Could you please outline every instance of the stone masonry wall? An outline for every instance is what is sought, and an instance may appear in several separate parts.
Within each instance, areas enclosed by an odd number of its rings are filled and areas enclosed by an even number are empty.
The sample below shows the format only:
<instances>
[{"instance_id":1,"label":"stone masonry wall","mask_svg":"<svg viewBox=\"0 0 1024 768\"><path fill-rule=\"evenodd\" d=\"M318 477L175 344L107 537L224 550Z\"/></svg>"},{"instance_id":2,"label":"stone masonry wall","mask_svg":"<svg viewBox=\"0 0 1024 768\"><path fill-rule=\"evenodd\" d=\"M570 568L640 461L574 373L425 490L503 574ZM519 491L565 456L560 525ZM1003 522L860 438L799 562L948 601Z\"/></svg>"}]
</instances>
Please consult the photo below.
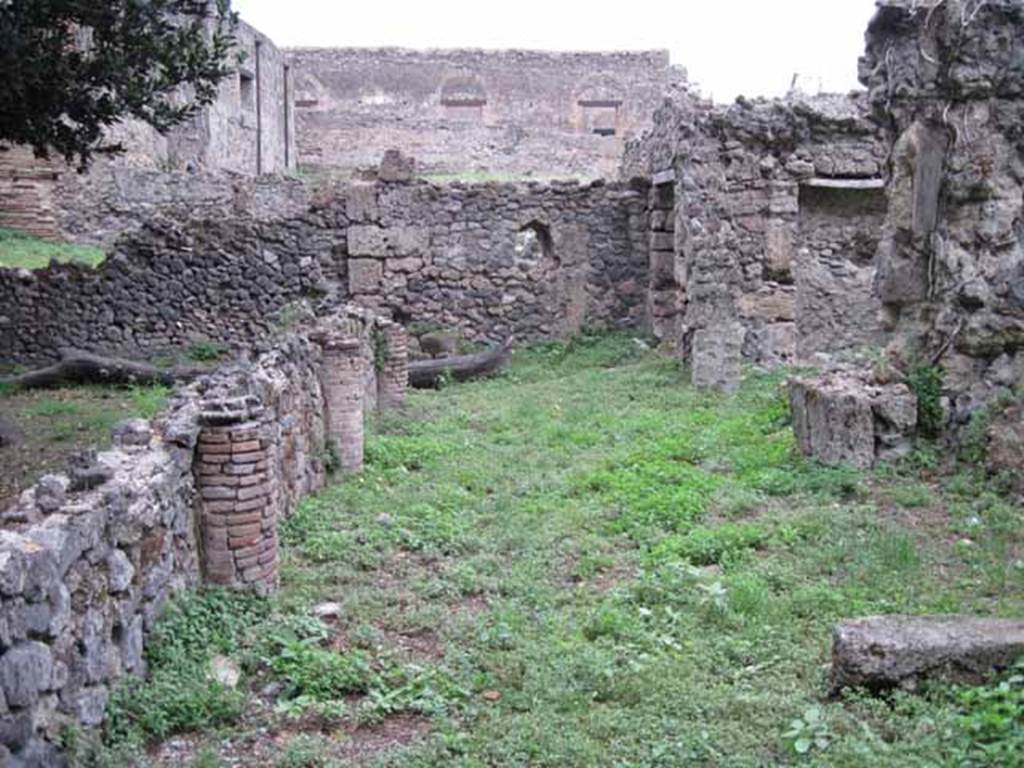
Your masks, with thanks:
<instances>
[{"instance_id":1,"label":"stone masonry wall","mask_svg":"<svg viewBox=\"0 0 1024 768\"><path fill-rule=\"evenodd\" d=\"M437 185L413 182L381 185L358 185L347 188L348 291L351 299L367 307L389 310L402 321L431 323L460 331L468 339L499 341L512 334L521 339L549 338L574 333L585 324L636 325L643 323L647 268L645 191L600 183Z\"/></svg>"},{"instance_id":2,"label":"stone masonry wall","mask_svg":"<svg viewBox=\"0 0 1024 768\"><path fill-rule=\"evenodd\" d=\"M878 129L867 119L864 101L839 97L793 98L783 101L740 101L728 107L715 107L682 90L657 111L655 130L628 148L622 170L624 178L650 178L657 186L674 185L675 319L665 286L658 333L674 342L696 368L704 364L738 369L737 361L726 361L713 345L701 341L695 348L709 351L707 361L693 353L697 334L720 337L739 323L743 337L740 347L744 359L767 366L791 362L823 349L831 353L875 342L880 335L877 302L872 299L873 270L868 257L881 217L880 187L885 148ZM697 379L717 381L718 374L694 371Z\"/></svg>"},{"instance_id":3,"label":"stone masonry wall","mask_svg":"<svg viewBox=\"0 0 1024 768\"><path fill-rule=\"evenodd\" d=\"M90 240L102 242L112 229L133 218L142 221L115 245L109 259L96 270L62 264L35 272L0 269L0 359L30 363L53 359L63 346L147 357L198 341L213 340L237 347L277 334L301 304L330 307L348 299L391 314L403 323L420 322L458 330L470 340L498 341L513 333L520 339L548 338L571 333L585 325L634 326L644 322L648 239L645 189L599 183L436 185L420 182L339 185L311 194L294 182L270 179L226 184L187 174L151 175L148 171L114 174L101 195L99 211L75 220ZM189 199L211 206L198 217L190 216Z\"/></svg>"},{"instance_id":4,"label":"stone masonry wall","mask_svg":"<svg viewBox=\"0 0 1024 768\"><path fill-rule=\"evenodd\" d=\"M497 173L519 177L591 179L614 176L625 140L645 128L657 102L670 83L686 78L683 72L669 66L667 51L605 53L459 50L343 49L296 49L288 52L295 72L300 163L304 168L348 172L374 168L385 149L397 147L416 158L423 172L444 174Z\"/></svg>"},{"instance_id":5,"label":"stone masonry wall","mask_svg":"<svg viewBox=\"0 0 1024 768\"><path fill-rule=\"evenodd\" d=\"M883 0L869 28L867 52L861 63L861 81L868 87L870 101L892 147L888 207L879 250L878 293L890 329L901 350L892 350L905 361L913 355L937 359L944 370L952 432L964 427L978 410L997 400L1012 398L1024 375L1024 134L1024 6L1011 0L951 1L929 7L905 1Z\"/></svg>"},{"instance_id":6,"label":"stone masonry wall","mask_svg":"<svg viewBox=\"0 0 1024 768\"><path fill-rule=\"evenodd\" d=\"M143 651L146 635L172 594L203 582L235 588L273 589L277 579L278 522L304 496L323 485L332 439L345 455L362 457L361 422L376 393L365 392L365 377L358 370L356 398L338 404L321 382L332 376L327 339L343 339L363 365L374 369L373 354L399 360L401 335L388 322L360 310L344 309L307 329L288 335L251 363L224 368L176 391L167 410L154 425L138 419L115 427L114 449L98 454L90 465L73 467L69 475L46 476L0 517L0 762L38 766L61 765L57 747L65 725L93 727L101 723L111 688L121 676L145 674ZM339 407L348 409L361 428L359 434L332 432L330 413ZM399 401L403 394L398 373L390 389Z\"/></svg>"}]
</instances>

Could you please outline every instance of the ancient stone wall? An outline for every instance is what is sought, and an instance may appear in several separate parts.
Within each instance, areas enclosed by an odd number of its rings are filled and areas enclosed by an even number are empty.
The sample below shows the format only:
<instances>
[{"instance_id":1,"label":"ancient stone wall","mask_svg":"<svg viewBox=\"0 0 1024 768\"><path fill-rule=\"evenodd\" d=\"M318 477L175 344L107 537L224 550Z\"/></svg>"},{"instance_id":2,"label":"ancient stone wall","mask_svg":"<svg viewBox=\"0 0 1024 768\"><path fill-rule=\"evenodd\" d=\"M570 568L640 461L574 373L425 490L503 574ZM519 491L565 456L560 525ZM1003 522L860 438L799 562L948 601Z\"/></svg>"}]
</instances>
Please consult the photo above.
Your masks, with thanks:
<instances>
[{"instance_id":1,"label":"ancient stone wall","mask_svg":"<svg viewBox=\"0 0 1024 768\"><path fill-rule=\"evenodd\" d=\"M187 174L154 175L139 171L116 174L97 196L97 209L72 221L92 241L103 242L110 232L134 218L139 229L120 240L100 269L61 264L35 272L0 269L0 358L33 363L54 358L62 346L146 356L208 339L239 347L280 332L299 302L332 305L350 298L367 307L389 312L405 323L418 322L458 330L469 340L496 341L514 333L520 339L549 338L578 331L583 325L633 326L644 322L648 241L644 190L600 183L437 185L415 182L339 185L307 198L302 186L286 181L259 180L229 184ZM188 207L193 203L210 206L194 219Z\"/></svg>"},{"instance_id":2,"label":"ancient stone wall","mask_svg":"<svg viewBox=\"0 0 1024 768\"><path fill-rule=\"evenodd\" d=\"M237 215L250 216L260 221L273 220L304 214L310 208L311 192L301 181L277 175L250 177L219 173L173 171L105 165L94 169L87 175L64 174L52 188L52 217L59 237L71 242L111 248L119 237L139 230L155 217L163 216L178 220L197 216L226 219Z\"/></svg>"},{"instance_id":3,"label":"ancient stone wall","mask_svg":"<svg viewBox=\"0 0 1024 768\"><path fill-rule=\"evenodd\" d=\"M154 424L138 419L115 427L114 447L64 475L46 476L1 515L0 546L0 763L13 756L31 765L60 765L57 749L65 725L92 727L101 723L111 688L121 676L145 674L144 639L173 593L202 583L256 590L273 589L277 581L278 523L304 496L323 486L332 450L361 465L363 415L376 398L376 381L370 378L370 392L362 369L392 366L391 394L399 401L404 393L396 361L401 360L402 334L388 322L360 310L345 308L305 329L287 335L252 362L224 368L176 391L167 410ZM359 363L338 378L332 367L330 349L341 340ZM339 402L324 383L335 379L356 384L351 397ZM335 431L331 425L338 410L359 430Z\"/></svg>"},{"instance_id":4,"label":"ancient stone wall","mask_svg":"<svg viewBox=\"0 0 1024 768\"><path fill-rule=\"evenodd\" d=\"M389 310L404 321L434 324L461 331L467 339L498 341L513 333L519 339L549 338L574 333L585 324L623 326L643 323L647 265L645 193L628 187L598 183L439 185L412 183L348 186L346 210L350 222L347 234L349 296L361 305Z\"/></svg>"},{"instance_id":5,"label":"ancient stone wall","mask_svg":"<svg viewBox=\"0 0 1024 768\"><path fill-rule=\"evenodd\" d=\"M665 246L674 241L675 265L670 271L666 253L662 273L675 275L675 286L662 285L655 331L678 346L695 367L705 364L694 352L694 338L705 331L712 338L739 323L743 330L742 357L768 366L807 358L817 351L833 353L875 343L882 337L871 288L874 272L870 260L883 214L882 171L886 151L878 129L866 119L864 100L842 97L792 98L782 101L739 101L730 107L715 107L682 90L657 111L654 131L628 147L621 172L625 178L650 178L657 188L672 188L675 221L661 238ZM706 364L736 366L736 361L723 361L717 349ZM700 379L717 380L717 375L694 372ZM696 350L713 348L701 342Z\"/></svg>"},{"instance_id":6,"label":"ancient stone wall","mask_svg":"<svg viewBox=\"0 0 1024 768\"><path fill-rule=\"evenodd\" d=\"M892 350L908 364L912 359L937 360L944 370L953 428L963 427L983 405L1011 395L1024 374L1024 202L1024 70L1024 7L1009 0L970 2L963 0L927 4L885 0L869 27L867 56L862 60L861 79L868 86L871 103L893 149L888 190L890 202L879 249L878 290L889 326L903 350Z\"/></svg>"},{"instance_id":7,"label":"ancient stone wall","mask_svg":"<svg viewBox=\"0 0 1024 768\"><path fill-rule=\"evenodd\" d=\"M396 146L416 158L423 172L460 175L486 173L542 178L567 177L586 179L614 176L625 140L645 128L656 104L671 82L684 79L684 73L669 66L668 52L573 53L566 52L453 50L419 51L392 49L299 49L288 51L295 72L300 164L303 168L348 172L374 168L384 150Z\"/></svg>"}]
</instances>

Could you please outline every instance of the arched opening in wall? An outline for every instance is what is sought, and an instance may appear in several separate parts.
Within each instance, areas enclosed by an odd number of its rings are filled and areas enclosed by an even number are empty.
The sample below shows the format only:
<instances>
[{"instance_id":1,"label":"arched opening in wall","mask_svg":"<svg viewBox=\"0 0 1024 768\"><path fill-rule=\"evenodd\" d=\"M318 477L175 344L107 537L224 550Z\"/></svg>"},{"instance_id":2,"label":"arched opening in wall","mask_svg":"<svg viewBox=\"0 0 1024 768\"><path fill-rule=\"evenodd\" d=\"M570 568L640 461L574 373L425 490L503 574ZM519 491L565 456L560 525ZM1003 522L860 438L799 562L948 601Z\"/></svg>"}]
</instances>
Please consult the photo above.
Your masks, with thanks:
<instances>
[{"instance_id":1,"label":"arched opening in wall","mask_svg":"<svg viewBox=\"0 0 1024 768\"><path fill-rule=\"evenodd\" d=\"M535 220L525 225L517 232L514 249L516 264L520 266L532 266L552 258L553 254L553 243L550 228L546 225Z\"/></svg>"},{"instance_id":2,"label":"arched opening in wall","mask_svg":"<svg viewBox=\"0 0 1024 768\"><path fill-rule=\"evenodd\" d=\"M471 75L450 77L443 83L441 88L440 99L446 120L457 123L482 124L484 120L484 111L487 104L487 93L479 79Z\"/></svg>"}]
</instances>

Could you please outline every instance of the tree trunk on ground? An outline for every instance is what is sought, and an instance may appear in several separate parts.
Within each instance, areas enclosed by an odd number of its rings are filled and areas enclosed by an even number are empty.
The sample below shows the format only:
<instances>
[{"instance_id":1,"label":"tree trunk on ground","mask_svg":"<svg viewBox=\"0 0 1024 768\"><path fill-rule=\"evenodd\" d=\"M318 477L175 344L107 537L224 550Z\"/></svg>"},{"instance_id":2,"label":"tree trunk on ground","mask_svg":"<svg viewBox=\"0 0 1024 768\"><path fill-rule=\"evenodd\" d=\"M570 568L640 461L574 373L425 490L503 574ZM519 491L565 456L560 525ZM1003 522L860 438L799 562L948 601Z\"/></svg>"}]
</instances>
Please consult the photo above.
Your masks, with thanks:
<instances>
[{"instance_id":1,"label":"tree trunk on ground","mask_svg":"<svg viewBox=\"0 0 1024 768\"><path fill-rule=\"evenodd\" d=\"M513 338L509 337L500 347L477 354L448 357L430 360L414 361L409 364L409 384L415 388L432 388L437 386L446 375L456 381L465 381L491 375L497 372L507 364L511 356Z\"/></svg>"},{"instance_id":2,"label":"tree trunk on ground","mask_svg":"<svg viewBox=\"0 0 1024 768\"><path fill-rule=\"evenodd\" d=\"M25 389L55 387L72 384L102 384L141 385L156 384L171 385L177 382L190 380L210 371L202 368L174 367L167 369L161 369L147 363L112 357L106 357L75 349L61 349L59 362L50 366L14 376L0 379L0 384Z\"/></svg>"}]
</instances>

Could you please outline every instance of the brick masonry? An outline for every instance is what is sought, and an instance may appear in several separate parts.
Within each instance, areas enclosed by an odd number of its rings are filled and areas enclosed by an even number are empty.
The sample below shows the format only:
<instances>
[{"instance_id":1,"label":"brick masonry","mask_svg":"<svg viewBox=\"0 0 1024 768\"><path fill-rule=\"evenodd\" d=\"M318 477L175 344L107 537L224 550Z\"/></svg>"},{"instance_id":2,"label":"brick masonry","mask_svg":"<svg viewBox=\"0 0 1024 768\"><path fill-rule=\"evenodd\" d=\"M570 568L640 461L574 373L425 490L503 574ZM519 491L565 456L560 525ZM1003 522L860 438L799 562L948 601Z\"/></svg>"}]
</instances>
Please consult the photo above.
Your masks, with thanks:
<instances>
[{"instance_id":1,"label":"brick masonry","mask_svg":"<svg viewBox=\"0 0 1024 768\"><path fill-rule=\"evenodd\" d=\"M347 427L340 450L350 466L362 463L361 427L365 412L377 401L377 378L365 372L388 368L388 400L402 400L400 353L374 364L378 337L400 340L402 334L387 321L361 310L346 308L280 337L249 363L226 366L174 391L168 409L152 423L137 419L115 427L114 449L99 454L85 472L46 476L0 516L0 765L60 765L59 742L67 726L91 728L101 724L111 687L121 676L145 674L144 646L147 634L174 593L204 583L265 593L277 585L278 525L304 496L319 489L327 479L328 396L319 382L330 360L320 340L333 334L348 340L353 362L347 379Z\"/></svg>"}]
</instances>

